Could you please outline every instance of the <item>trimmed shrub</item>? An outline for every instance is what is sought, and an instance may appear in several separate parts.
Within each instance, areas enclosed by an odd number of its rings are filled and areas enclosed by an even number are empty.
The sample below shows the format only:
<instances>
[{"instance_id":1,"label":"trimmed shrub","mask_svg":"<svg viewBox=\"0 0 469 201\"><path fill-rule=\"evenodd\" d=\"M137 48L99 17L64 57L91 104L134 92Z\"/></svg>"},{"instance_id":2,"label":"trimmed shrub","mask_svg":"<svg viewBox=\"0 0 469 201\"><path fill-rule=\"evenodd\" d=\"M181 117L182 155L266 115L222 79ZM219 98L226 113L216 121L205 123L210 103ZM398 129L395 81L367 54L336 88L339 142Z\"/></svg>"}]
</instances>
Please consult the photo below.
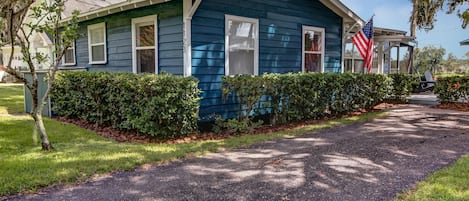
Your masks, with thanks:
<instances>
[{"instance_id":1,"label":"trimmed shrub","mask_svg":"<svg viewBox=\"0 0 469 201\"><path fill-rule=\"evenodd\" d=\"M434 92L434 93L438 95L439 98L442 103L455 102L460 101L469 102L469 76L450 76L446 77L442 77L438 79Z\"/></svg>"},{"instance_id":2,"label":"trimmed shrub","mask_svg":"<svg viewBox=\"0 0 469 201\"><path fill-rule=\"evenodd\" d=\"M290 73L286 74L265 74L261 76L249 76L245 75L228 77L223 77L223 92L225 96L231 94L238 96L239 109L238 112L240 119L248 119L255 109L266 111L270 116L271 124L283 123L311 119L316 119L328 116L339 116L344 114L362 109L370 109L374 106L383 101L389 94L391 83L391 79L383 75L371 74L353 74L347 73L343 74L331 73Z\"/></svg>"},{"instance_id":3,"label":"trimmed shrub","mask_svg":"<svg viewBox=\"0 0 469 201\"><path fill-rule=\"evenodd\" d=\"M390 96L386 99L401 102L406 102L406 98L410 95L413 90L413 89L418 87L419 83L415 86L415 80L419 81L418 80L418 78L412 76L412 75L401 73L398 73L394 74L390 74L389 76L392 80L392 86L390 90Z\"/></svg>"},{"instance_id":4,"label":"trimmed shrub","mask_svg":"<svg viewBox=\"0 0 469 201\"><path fill-rule=\"evenodd\" d=\"M254 123L251 119L252 112L256 109L255 105L259 102L264 94L263 87L264 83L263 78L259 76L243 75L237 75L235 76L224 76L222 79L223 85L222 89L223 99L227 99L229 95L233 95L237 99L238 105L238 119L234 121L234 119L226 121L220 118L215 121L214 129L216 133L223 130L233 133L241 133L246 132L264 123L261 121Z\"/></svg>"},{"instance_id":5,"label":"trimmed shrub","mask_svg":"<svg viewBox=\"0 0 469 201\"><path fill-rule=\"evenodd\" d=\"M194 78L186 78L165 74L156 75L147 74L114 73L104 72L61 72L56 79L51 96L53 100L53 110L57 115L65 117L78 118L101 125L110 126L123 130L132 130L162 139L183 136L197 129L198 114L200 95L200 91L197 87L198 81Z\"/></svg>"},{"instance_id":6,"label":"trimmed shrub","mask_svg":"<svg viewBox=\"0 0 469 201\"><path fill-rule=\"evenodd\" d=\"M223 98L227 99L230 94L233 93L237 99L238 104L239 102L238 117L238 121L246 121L250 117L251 113L254 109L255 104L259 102L262 96L264 95L263 86L264 85L263 78L259 76L243 75L237 75L235 76L224 76L222 79L223 85L222 90Z\"/></svg>"}]
</instances>

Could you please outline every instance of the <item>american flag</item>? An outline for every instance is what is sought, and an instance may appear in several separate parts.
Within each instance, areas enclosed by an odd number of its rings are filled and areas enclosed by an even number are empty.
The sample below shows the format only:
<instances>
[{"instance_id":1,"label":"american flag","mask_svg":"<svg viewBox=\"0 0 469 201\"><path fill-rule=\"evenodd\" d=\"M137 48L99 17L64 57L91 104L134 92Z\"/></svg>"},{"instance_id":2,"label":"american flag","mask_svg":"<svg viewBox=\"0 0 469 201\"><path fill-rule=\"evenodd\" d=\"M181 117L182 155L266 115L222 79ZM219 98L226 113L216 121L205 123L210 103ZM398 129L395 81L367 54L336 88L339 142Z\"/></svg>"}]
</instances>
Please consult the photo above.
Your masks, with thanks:
<instances>
[{"instance_id":1,"label":"american flag","mask_svg":"<svg viewBox=\"0 0 469 201\"><path fill-rule=\"evenodd\" d=\"M373 52L374 43L373 38L373 18L371 18L369 22L356 34L352 37L352 42L356 45L359 52L361 56L364 60L364 66L368 71L369 74L372 68Z\"/></svg>"}]
</instances>

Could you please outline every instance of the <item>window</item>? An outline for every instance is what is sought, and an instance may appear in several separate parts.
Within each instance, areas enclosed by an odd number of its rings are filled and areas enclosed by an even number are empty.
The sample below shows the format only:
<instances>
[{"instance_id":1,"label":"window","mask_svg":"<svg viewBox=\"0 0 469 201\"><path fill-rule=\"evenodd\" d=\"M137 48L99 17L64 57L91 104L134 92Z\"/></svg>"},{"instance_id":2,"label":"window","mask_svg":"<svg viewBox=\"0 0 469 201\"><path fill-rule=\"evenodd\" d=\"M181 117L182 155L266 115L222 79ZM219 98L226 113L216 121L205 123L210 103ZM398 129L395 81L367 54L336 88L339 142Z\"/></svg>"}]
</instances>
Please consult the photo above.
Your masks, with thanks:
<instances>
[{"instance_id":1,"label":"window","mask_svg":"<svg viewBox=\"0 0 469 201\"><path fill-rule=\"evenodd\" d=\"M105 64L107 60L106 47L106 27L105 23L98 23L100 24L89 25L88 28L88 43L89 59L89 63L92 64Z\"/></svg>"},{"instance_id":2,"label":"window","mask_svg":"<svg viewBox=\"0 0 469 201\"><path fill-rule=\"evenodd\" d=\"M75 42L73 42L71 46L66 50L62 58L62 64L65 65L76 65L75 56Z\"/></svg>"},{"instance_id":3,"label":"window","mask_svg":"<svg viewBox=\"0 0 469 201\"><path fill-rule=\"evenodd\" d=\"M257 19L247 18L229 15L225 15L225 74L228 75L244 74L257 75L258 73L258 26L259 24Z\"/></svg>"},{"instance_id":4,"label":"window","mask_svg":"<svg viewBox=\"0 0 469 201\"><path fill-rule=\"evenodd\" d=\"M147 16L145 17L132 19L132 43L133 73L157 73L158 62L157 51L157 18L156 14L151 16Z\"/></svg>"},{"instance_id":5,"label":"window","mask_svg":"<svg viewBox=\"0 0 469 201\"><path fill-rule=\"evenodd\" d=\"M303 72L323 72L324 54L325 41L324 38L324 29L315 27L303 26L303 49L302 54Z\"/></svg>"}]
</instances>

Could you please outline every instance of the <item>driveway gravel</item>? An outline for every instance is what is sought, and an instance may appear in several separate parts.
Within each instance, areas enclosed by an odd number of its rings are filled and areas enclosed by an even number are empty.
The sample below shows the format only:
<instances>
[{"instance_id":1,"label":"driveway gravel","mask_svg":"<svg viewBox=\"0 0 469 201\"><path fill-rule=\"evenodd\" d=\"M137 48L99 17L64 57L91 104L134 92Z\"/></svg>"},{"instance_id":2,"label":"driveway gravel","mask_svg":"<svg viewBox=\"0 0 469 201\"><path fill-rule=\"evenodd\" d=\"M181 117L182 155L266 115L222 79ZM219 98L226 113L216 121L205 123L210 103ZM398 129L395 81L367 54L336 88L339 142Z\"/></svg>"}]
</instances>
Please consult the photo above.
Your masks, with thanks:
<instances>
[{"instance_id":1,"label":"driveway gravel","mask_svg":"<svg viewBox=\"0 0 469 201\"><path fill-rule=\"evenodd\" d=\"M469 113L433 109L423 106L407 105L389 110L389 115L369 122L341 126L299 136L261 143L242 149L237 149L174 162L168 164L133 171L119 172L87 182L75 185L48 188L34 195L22 195L6 198L10 200L171 200L346 200L389 200L394 198L397 193L410 188L417 182L425 178L428 174L451 164L462 155L469 153Z\"/></svg>"}]
</instances>

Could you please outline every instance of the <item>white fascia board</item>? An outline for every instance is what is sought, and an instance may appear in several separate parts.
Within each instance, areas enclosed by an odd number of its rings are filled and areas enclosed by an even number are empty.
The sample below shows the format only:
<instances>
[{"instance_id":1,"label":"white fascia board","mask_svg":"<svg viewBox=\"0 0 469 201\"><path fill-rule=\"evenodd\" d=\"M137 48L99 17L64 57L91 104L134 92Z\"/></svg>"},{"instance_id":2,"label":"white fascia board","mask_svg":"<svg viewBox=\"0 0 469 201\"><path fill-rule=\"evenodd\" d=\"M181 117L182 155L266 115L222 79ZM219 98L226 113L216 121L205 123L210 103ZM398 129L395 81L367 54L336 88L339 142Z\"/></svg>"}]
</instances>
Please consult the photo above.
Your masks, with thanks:
<instances>
[{"instance_id":1,"label":"white fascia board","mask_svg":"<svg viewBox=\"0 0 469 201\"><path fill-rule=\"evenodd\" d=\"M363 19L362 19L349 8L343 4L343 3L338 0L319 0L320 2L333 11L337 14L342 17L345 23L350 23L352 24L357 23L361 26L364 26L365 22Z\"/></svg>"},{"instance_id":2,"label":"white fascia board","mask_svg":"<svg viewBox=\"0 0 469 201\"><path fill-rule=\"evenodd\" d=\"M184 77L188 77L192 75L192 37L191 39L192 32L191 30L192 18L200 4L201 4L202 0L197 0L193 3L192 0L184 0L183 5L183 15L184 21L183 32L183 37L184 49L183 47L184 60L183 65L184 63L183 71Z\"/></svg>"},{"instance_id":3,"label":"white fascia board","mask_svg":"<svg viewBox=\"0 0 469 201\"><path fill-rule=\"evenodd\" d=\"M129 10L137 9L137 8L168 2L172 0L128 0L128 1L116 4L99 9L83 13L78 15L79 22L81 21L90 20L96 18L103 17L112 14ZM71 20L71 16L62 20L61 19L61 23L67 22L67 21Z\"/></svg>"}]
</instances>

